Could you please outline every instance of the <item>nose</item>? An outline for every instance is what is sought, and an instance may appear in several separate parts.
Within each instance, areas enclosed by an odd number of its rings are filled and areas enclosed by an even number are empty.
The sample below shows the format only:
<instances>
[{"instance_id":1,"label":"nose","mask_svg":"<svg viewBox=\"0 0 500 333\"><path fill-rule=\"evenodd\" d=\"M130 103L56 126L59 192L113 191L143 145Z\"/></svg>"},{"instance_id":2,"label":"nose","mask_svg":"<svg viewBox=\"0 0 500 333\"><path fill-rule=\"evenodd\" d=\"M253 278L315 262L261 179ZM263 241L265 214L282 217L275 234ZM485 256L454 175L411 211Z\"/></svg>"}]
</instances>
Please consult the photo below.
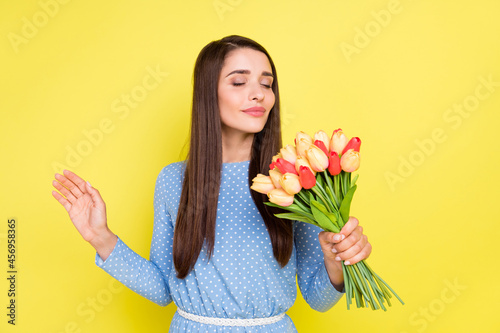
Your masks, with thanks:
<instances>
[{"instance_id":1,"label":"nose","mask_svg":"<svg viewBox=\"0 0 500 333\"><path fill-rule=\"evenodd\" d=\"M249 100L257 100L259 101L264 99L264 95L263 88L259 85L261 84L256 84L258 85L253 85L249 94Z\"/></svg>"}]
</instances>

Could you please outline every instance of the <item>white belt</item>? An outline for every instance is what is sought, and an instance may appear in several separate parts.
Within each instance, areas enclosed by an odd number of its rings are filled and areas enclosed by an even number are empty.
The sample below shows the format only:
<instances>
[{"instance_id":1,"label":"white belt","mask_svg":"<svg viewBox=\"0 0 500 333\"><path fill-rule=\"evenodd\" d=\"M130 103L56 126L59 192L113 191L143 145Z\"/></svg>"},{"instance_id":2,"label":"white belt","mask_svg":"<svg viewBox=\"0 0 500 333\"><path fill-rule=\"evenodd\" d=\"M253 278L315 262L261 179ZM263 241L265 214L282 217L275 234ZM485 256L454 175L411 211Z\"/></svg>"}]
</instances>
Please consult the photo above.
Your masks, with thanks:
<instances>
[{"instance_id":1,"label":"white belt","mask_svg":"<svg viewBox=\"0 0 500 333\"><path fill-rule=\"evenodd\" d=\"M240 319L227 318L207 317L188 313L178 308L177 311L181 316L189 320L205 324L215 325L222 326L250 326L265 325L275 323L279 321L285 317L285 313L280 314L275 316L264 318Z\"/></svg>"}]
</instances>

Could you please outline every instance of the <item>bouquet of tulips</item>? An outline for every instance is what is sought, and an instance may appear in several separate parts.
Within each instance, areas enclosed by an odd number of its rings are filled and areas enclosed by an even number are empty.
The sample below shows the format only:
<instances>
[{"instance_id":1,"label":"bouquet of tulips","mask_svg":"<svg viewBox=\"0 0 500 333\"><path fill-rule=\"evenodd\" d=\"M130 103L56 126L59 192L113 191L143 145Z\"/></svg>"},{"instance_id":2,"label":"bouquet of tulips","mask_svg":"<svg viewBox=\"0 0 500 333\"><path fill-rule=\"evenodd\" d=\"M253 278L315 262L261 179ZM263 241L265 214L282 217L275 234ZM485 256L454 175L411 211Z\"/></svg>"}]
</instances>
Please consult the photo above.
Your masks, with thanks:
<instances>
[{"instance_id":1,"label":"bouquet of tulips","mask_svg":"<svg viewBox=\"0 0 500 333\"><path fill-rule=\"evenodd\" d=\"M348 220L351 202L357 187L356 182L358 175L351 179L351 173L357 170L360 165L360 157L359 153L361 141L358 137L353 137L349 141L340 128L333 132L331 139L322 129L314 134L314 139L305 132L298 132L295 139L295 146L287 145L274 156L270 168L269 175L258 174L252 181L251 189L268 195L269 201L264 203L270 206L278 207L288 212L274 215L280 218L302 221L318 226L326 231L338 233ZM347 304L348 310L354 297L357 307L365 307L365 301L374 310L381 308L385 311L384 301L390 306L391 291L403 305L404 303L388 284L384 281L363 260L353 265L342 265Z\"/></svg>"}]
</instances>

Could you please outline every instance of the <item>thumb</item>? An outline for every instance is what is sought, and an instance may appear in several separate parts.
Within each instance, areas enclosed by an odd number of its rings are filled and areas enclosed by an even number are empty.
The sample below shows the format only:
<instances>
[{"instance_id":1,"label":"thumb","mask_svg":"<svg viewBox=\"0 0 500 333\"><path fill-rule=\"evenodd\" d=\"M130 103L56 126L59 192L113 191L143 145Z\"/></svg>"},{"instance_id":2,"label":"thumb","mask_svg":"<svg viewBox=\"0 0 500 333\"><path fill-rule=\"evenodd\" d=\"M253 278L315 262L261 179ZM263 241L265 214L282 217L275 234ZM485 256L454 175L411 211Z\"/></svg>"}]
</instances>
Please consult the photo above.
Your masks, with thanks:
<instances>
[{"instance_id":1,"label":"thumb","mask_svg":"<svg viewBox=\"0 0 500 333\"><path fill-rule=\"evenodd\" d=\"M104 202L101 197L99 191L91 186L89 181L87 181L86 184L86 188L91 197L93 202L97 209L104 210L105 206Z\"/></svg>"}]
</instances>

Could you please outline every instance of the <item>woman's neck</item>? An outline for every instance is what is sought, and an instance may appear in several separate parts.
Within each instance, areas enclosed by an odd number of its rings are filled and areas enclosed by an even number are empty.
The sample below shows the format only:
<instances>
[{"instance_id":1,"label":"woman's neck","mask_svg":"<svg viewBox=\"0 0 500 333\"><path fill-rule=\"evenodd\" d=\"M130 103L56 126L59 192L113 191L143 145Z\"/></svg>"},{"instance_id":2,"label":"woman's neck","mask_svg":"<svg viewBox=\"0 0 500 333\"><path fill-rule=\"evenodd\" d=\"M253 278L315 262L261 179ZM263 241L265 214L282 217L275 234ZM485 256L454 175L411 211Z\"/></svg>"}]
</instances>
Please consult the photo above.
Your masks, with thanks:
<instances>
[{"instance_id":1,"label":"woman's neck","mask_svg":"<svg viewBox=\"0 0 500 333\"><path fill-rule=\"evenodd\" d=\"M224 132L222 134L222 163L231 163L245 161L250 160L251 156L251 151L254 135L253 133L248 133L234 132L230 133Z\"/></svg>"}]
</instances>

